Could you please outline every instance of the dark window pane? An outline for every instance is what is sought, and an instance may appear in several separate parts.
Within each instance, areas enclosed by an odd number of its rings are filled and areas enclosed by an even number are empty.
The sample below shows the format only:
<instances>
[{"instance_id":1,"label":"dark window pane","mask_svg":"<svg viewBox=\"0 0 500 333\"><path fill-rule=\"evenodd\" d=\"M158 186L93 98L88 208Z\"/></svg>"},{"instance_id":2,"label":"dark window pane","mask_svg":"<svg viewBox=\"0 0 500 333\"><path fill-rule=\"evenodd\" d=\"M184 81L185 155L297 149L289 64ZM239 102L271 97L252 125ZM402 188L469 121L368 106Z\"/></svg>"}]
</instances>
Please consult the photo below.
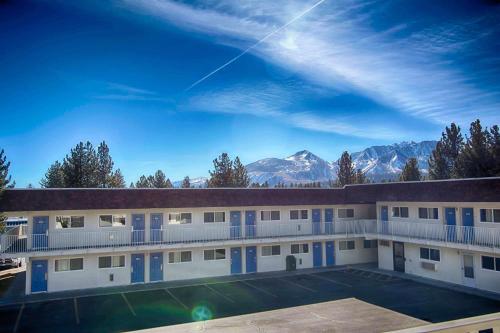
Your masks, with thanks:
<instances>
[{"instance_id":1,"label":"dark window pane","mask_svg":"<svg viewBox=\"0 0 500 333\"><path fill-rule=\"evenodd\" d=\"M482 256L482 268L485 269L492 270L496 269L494 267L495 264L494 259L493 257L486 256Z\"/></svg>"},{"instance_id":2,"label":"dark window pane","mask_svg":"<svg viewBox=\"0 0 500 333\"><path fill-rule=\"evenodd\" d=\"M308 210L301 210L301 219L308 219Z\"/></svg>"},{"instance_id":3,"label":"dark window pane","mask_svg":"<svg viewBox=\"0 0 500 333\"><path fill-rule=\"evenodd\" d=\"M204 222L214 222L214 213L212 212L207 212L209 213L204 213Z\"/></svg>"},{"instance_id":4,"label":"dark window pane","mask_svg":"<svg viewBox=\"0 0 500 333\"><path fill-rule=\"evenodd\" d=\"M299 214L298 210L294 210L290 211L290 219L295 220L297 220L299 218Z\"/></svg>"},{"instance_id":5,"label":"dark window pane","mask_svg":"<svg viewBox=\"0 0 500 333\"><path fill-rule=\"evenodd\" d=\"M495 259L495 263L496 271L500 271L500 257L496 258Z\"/></svg>"},{"instance_id":6,"label":"dark window pane","mask_svg":"<svg viewBox=\"0 0 500 333\"><path fill-rule=\"evenodd\" d=\"M204 253L204 259L207 260L214 260L215 258L215 251L213 250L205 250Z\"/></svg>"},{"instance_id":7,"label":"dark window pane","mask_svg":"<svg viewBox=\"0 0 500 333\"><path fill-rule=\"evenodd\" d=\"M310 252L308 250L308 244L303 244L303 251L301 252L306 253Z\"/></svg>"},{"instance_id":8,"label":"dark window pane","mask_svg":"<svg viewBox=\"0 0 500 333\"><path fill-rule=\"evenodd\" d=\"M280 255L280 246L278 245L274 246L272 246L272 255Z\"/></svg>"},{"instance_id":9,"label":"dark window pane","mask_svg":"<svg viewBox=\"0 0 500 333\"><path fill-rule=\"evenodd\" d=\"M111 257L109 256L105 256L107 257L99 257L99 268L107 268L111 267Z\"/></svg>"},{"instance_id":10,"label":"dark window pane","mask_svg":"<svg viewBox=\"0 0 500 333\"><path fill-rule=\"evenodd\" d=\"M428 212L427 208L419 208L419 218L423 219L427 219L428 217Z\"/></svg>"},{"instance_id":11,"label":"dark window pane","mask_svg":"<svg viewBox=\"0 0 500 333\"><path fill-rule=\"evenodd\" d=\"M440 250L434 249L430 249L430 259L434 261L440 261Z\"/></svg>"},{"instance_id":12,"label":"dark window pane","mask_svg":"<svg viewBox=\"0 0 500 333\"><path fill-rule=\"evenodd\" d=\"M493 209L493 221L496 222L500 222L500 211L499 209L495 209L494 211Z\"/></svg>"},{"instance_id":13,"label":"dark window pane","mask_svg":"<svg viewBox=\"0 0 500 333\"><path fill-rule=\"evenodd\" d=\"M299 244L292 244L291 247L291 252L292 254L296 254L299 253Z\"/></svg>"},{"instance_id":14,"label":"dark window pane","mask_svg":"<svg viewBox=\"0 0 500 333\"><path fill-rule=\"evenodd\" d=\"M192 254L191 251L185 251L181 252L181 262L189 262L193 259L191 259Z\"/></svg>"},{"instance_id":15,"label":"dark window pane","mask_svg":"<svg viewBox=\"0 0 500 333\"><path fill-rule=\"evenodd\" d=\"M271 220L280 220L280 211L271 211Z\"/></svg>"},{"instance_id":16,"label":"dark window pane","mask_svg":"<svg viewBox=\"0 0 500 333\"><path fill-rule=\"evenodd\" d=\"M84 227L84 217L82 216L72 216L71 219L71 227L74 228L80 228Z\"/></svg>"},{"instance_id":17,"label":"dark window pane","mask_svg":"<svg viewBox=\"0 0 500 333\"><path fill-rule=\"evenodd\" d=\"M429 254L429 249L427 248L420 248L420 258L423 259L429 259L430 255Z\"/></svg>"},{"instance_id":18,"label":"dark window pane","mask_svg":"<svg viewBox=\"0 0 500 333\"><path fill-rule=\"evenodd\" d=\"M409 217L409 211L408 207L401 207L401 212L400 210L401 217L402 217L406 218Z\"/></svg>"},{"instance_id":19,"label":"dark window pane","mask_svg":"<svg viewBox=\"0 0 500 333\"><path fill-rule=\"evenodd\" d=\"M75 258L70 260L70 270L82 270L83 268L83 258Z\"/></svg>"},{"instance_id":20,"label":"dark window pane","mask_svg":"<svg viewBox=\"0 0 500 333\"><path fill-rule=\"evenodd\" d=\"M355 242L353 241L348 241L348 245L347 246L349 250L351 250L355 249Z\"/></svg>"},{"instance_id":21,"label":"dark window pane","mask_svg":"<svg viewBox=\"0 0 500 333\"><path fill-rule=\"evenodd\" d=\"M225 249L216 249L215 252L215 259L225 259L225 251L226 253Z\"/></svg>"}]
</instances>

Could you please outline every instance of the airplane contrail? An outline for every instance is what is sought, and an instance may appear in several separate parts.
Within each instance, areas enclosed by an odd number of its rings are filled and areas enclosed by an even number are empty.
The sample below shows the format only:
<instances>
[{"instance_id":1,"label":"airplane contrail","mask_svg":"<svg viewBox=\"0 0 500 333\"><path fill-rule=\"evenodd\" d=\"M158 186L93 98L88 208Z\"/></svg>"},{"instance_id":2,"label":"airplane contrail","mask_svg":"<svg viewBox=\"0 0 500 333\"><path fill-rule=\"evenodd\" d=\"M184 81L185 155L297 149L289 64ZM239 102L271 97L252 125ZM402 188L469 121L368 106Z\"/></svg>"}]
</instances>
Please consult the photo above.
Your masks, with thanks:
<instances>
[{"instance_id":1,"label":"airplane contrail","mask_svg":"<svg viewBox=\"0 0 500 333\"><path fill-rule=\"evenodd\" d=\"M326 0L320 0L314 4L314 5L302 12L298 15L283 25L273 31L252 45L230 60L209 73L189 86L183 91L187 91L191 89L207 79L216 73L229 65L234 62L254 48L261 43L273 35L282 30L293 23L297 20L301 18Z\"/></svg>"}]
</instances>

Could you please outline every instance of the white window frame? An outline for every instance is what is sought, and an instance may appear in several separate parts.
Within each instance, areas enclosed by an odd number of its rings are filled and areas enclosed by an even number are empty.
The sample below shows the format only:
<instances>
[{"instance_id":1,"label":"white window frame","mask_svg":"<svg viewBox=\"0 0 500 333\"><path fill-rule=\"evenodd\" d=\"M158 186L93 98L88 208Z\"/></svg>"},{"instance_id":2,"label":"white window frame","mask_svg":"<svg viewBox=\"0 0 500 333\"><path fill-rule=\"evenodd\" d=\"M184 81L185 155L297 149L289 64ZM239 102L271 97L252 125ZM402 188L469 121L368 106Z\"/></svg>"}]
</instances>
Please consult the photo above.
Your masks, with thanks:
<instances>
[{"instance_id":1,"label":"white window frame","mask_svg":"<svg viewBox=\"0 0 500 333\"><path fill-rule=\"evenodd\" d=\"M226 248L217 248L213 249L207 249L203 251L203 257L204 261L213 261L226 260L227 258L227 252ZM213 259L206 259L206 257L205 253L210 251L213 251ZM224 252L224 258L217 258L217 251L221 251L222 249Z\"/></svg>"},{"instance_id":2,"label":"white window frame","mask_svg":"<svg viewBox=\"0 0 500 333\"><path fill-rule=\"evenodd\" d=\"M289 216L290 220L297 221L305 221L309 219L309 210L307 209L292 209L291 211L290 209ZM297 214L298 218L297 219L293 219L291 216L292 212L297 212L298 216ZM306 218L302 218L302 213L305 212L306 212L307 216Z\"/></svg>"},{"instance_id":3,"label":"white window frame","mask_svg":"<svg viewBox=\"0 0 500 333\"><path fill-rule=\"evenodd\" d=\"M125 268L126 266L126 256L124 255L107 255L103 256L98 256L98 266L97 264L98 269L116 269ZM105 257L111 257L111 262L110 260L111 266L109 267L99 267L99 259ZM123 257L123 266L113 266L113 258L120 258L118 257ZM118 263L120 260L121 259L118 259Z\"/></svg>"},{"instance_id":4,"label":"white window frame","mask_svg":"<svg viewBox=\"0 0 500 333\"><path fill-rule=\"evenodd\" d=\"M99 228L121 228L126 227L127 223L127 215L125 214L99 214L98 217L98 222ZM110 216L112 217L110 226L102 226L101 223L101 217L103 217L104 216ZM125 221L124 224L115 224L115 218L122 219L120 218L124 218Z\"/></svg>"},{"instance_id":5,"label":"white window frame","mask_svg":"<svg viewBox=\"0 0 500 333\"><path fill-rule=\"evenodd\" d=\"M339 240L339 251L352 251L356 250L356 244L355 240ZM348 246L348 244L352 244L350 243L354 244L354 246L351 250ZM341 244L345 244L346 246L346 248L344 249L342 249Z\"/></svg>"},{"instance_id":6,"label":"white window frame","mask_svg":"<svg viewBox=\"0 0 500 333\"><path fill-rule=\"evenodd\" d=\"M480 269L489 272L493 272L500 273L500 269L497 270L497 264L496 266L497 261L500 257L493 255L481 255L480 258ZM483 267L483 257L488 257L493 258L493 269L488 269Z\"/></svg>"},{"instance_id":7,"label":"white window frame","mask_svg":"<svg viewBox=\"0 0 500 333\"><path fill-rule=\"evenodd\" d=\"M203 213L203 219L204 223L223 223L227 222L226 219L226 215L227 217L226 211L207 211ZM213 214L214 216L214 221L210 222L205 220L205 214ZM223 214L223 220L221 221L216 221L216 217L215 219L217 213L222 214Z\"/></svg>"},{"instance_id":8,"label":"white window frame","mask_svg":"<svg viewBox=\"0 0 500 333\"><path fill-rule=\"evenodd\" d=\"M310 252L310 247L309 243L294 243L290 245L290 253L293 255L305 254L309 254ZM294 245L298 245L299 247L299 252L294 253L292 250L292 248ZM304 245L307 245L307 252L304 252Z\"/></svg>"},{"instance_id":9,"label":"white window frame","mask_svg":"<svg viewBox=\"0 0 500 333\"><path fill-rule=\"evenodd\" d=\"M55 229L59 230L72 229L83 229L85 226L85 216L83 215L57 215L55 218ZM62 227L58 227L58 218L69 218L69 226L66 228ZM75 227L72 226L72 219L75 218L81 218L79 217L83 218L83 226Z\"/></svg>"},{"instance_id":10,"label":"white window frame","mask_svg":"<svg viewBox=\"0 0 500 333\"><path fill-rule=\"evenodd\" d=\"M76 271L83 271L84 269L84 258L82 257L72 257L70 258L62 258L54 259L54 272L57 273L69 272ZM71 269L71 260L78 260L81 259L82 261L82 268L80 269ZM67 260L68 262L68 269L66 270L57 270L58 265L57 262L60 261L64 261L62 260Z\"/></svg>"},{"instance_id":11,"label":"white window frame","mask_svg":"<svg viewBox=\"0 0 500 333\"><path fill-rule=\"evenodd\" d=\"M337 211L337 215L338 219L354 219L355 213L354 208L338 208ZM345 213L345 217L341 217L340 214L341 211L344 211ZM349 217L347 213L348 211L352 211L352 217Z\"/></svg>"},{"instance_id":12,"label":"white window frame","mask_svg":"<svg viewBox=\"0 0 500 333\"><path fill-rule=\"evenodd\" d=\"M410 215L409 208L408 206L392 206L391 209L391 217L396 218L409 218ZM403 217L402 215L401 217L401 212L402 208L406 208L408 212L408 216ZM395 210L397 210L399 215L395 215Z\"/></svg>"},{"instance_id":13,"label":"white window frame","mask_svg":"<svg viewBox=\"0 0 500 333\"><path fill-rule=\"evenodd\" d=\"M432 262L436 263L441 262L441 249L430 247L422 246L420 247L419 248L419 259L423 261ZM437 260L431 259L431 250L438 251L439 253L439 260ZM427 249L429 252L429 258L422 258L421 255L421 249Z\"/></svg>"},{"instance_id":14,"label":"white window frame","mask_svg":"<svg viewBox=\"0 0 500 333\"><path fill-rule=\"evenodd\" d=\"M496 223L500 224L500 221L495 221L494 218L494 211L496 210L500 210L500 208L480 208L479 221L481 223L498 224ZM491 221L481 221L481 210L489 211L491 215Z\"/></svg>"},{"instance_id":15,"label":"white window frame","mask_svg":"<svg viewBox=\"0 0 500 333\"><path fill-rule=\"evenodd\" d=\"M261 210L260 213L260 221L266 221L264 222L273 221L281 221L281 211L279 210ZM273 213L277 213L276 212L278 213L279 217L278 219L273 219L272 217ZM269 219L265 219L263 218L265 213L269 213Z\"/></svg>"},{"instance_id":16,"label":"white window frame","mask_svg":"<svg viewBox=\"0 0 500 333\"><path fill-rule=\"evenodd\" d=\"M279 245L265 245L261 247L261 255L262 257L266 257L281 256L281 246ZM269 248L270 250L270 254L264 254L264 248ZM277 248L276 247L280 250L277 251L280 253L276 254L273 254L273 248Z\"/></svg>"},{"instance_id":17,"label":"white window frame","mask_svg":"<svg viewBox=\"0 0 500 333\"><path fill-rule=\"evenodd\" d=\"M169 251L167 255L167 260L168 264L180 264L189 263L193 261L193 256L192 251ZM182 258L182 253L190 253L190 260L186 261L183 261ZM174 261L172 263L170 260L170 254L173 254L174 258L173 256Z\"/></svg>"},{"instance_id":18,"label":"white window frame","mask_svg":"<svg viewBox=\"0 0 500 333\"><path fill-rule=\"evenodd\" d=\"M190 212L172 212L167 214L167 224L170 225L177 225L192 224L192 219L193 221L192 215L194 215ZM182 215L184 214L189 214L190 216L189 222L184 222L182 221L187 221L187 219L182 219ZM178 221L177 219L171 219L171 216L177 216L179 217Z\"/></svg>"},{"instance_id":19,"label":"white window frame","mask_svg":"<svg viewBox=\"0 0 500 333\"><path fill-rule=\"evenodd\" d=\"M418 218L422 220L426 220L437 221L439 220L439 208L435 207L418 207ZM420 216L420 211L421 209L425 209L427 212L427 218L421 217ZM437 217L435 218L430 216L434 216L434 210L438 211L437 212Z\"/></svg>"}]
</instances>

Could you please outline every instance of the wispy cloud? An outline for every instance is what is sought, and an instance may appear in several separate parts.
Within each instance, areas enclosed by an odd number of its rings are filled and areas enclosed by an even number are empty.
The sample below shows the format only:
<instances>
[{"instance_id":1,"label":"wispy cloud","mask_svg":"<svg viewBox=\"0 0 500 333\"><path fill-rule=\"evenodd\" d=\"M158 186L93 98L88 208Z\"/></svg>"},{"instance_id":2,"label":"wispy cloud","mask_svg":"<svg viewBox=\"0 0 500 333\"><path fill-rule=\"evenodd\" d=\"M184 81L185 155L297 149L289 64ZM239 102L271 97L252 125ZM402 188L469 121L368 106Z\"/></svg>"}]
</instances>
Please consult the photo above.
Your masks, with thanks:
<instances>
[{"instance_id":1,"label":"wispy cloud","mask_svg":"<svg viewBox=\"0 0 500 333\"><path fill-rule=\"evenodd\" d=\"M156 92L139 88L117 83L111 82L104 83L103 93L95 96L95 98L99 99L114 100L129 101L148 102L156 102L167 103L171 102L171 100L162 96L162 95Z\"/></svg>"},{"instance_id":2,"label":"wispy cloud","mask_svg":"<svg viewBox=\"0 0 500 333\"><path fill-rule=\"evenodd\" d=\"M250 51L255 55L301 75L312 82L330 88L352 90L405 113L438 123L446 123L450 121L465 122L479 116L487 122L496 119L500 104L500 90L483 90L475 81L482 74L465 73L451 60L442 55L473 47L474 43L491 32L481 30L481 35L465 32L479 30L479 18L468 22L435 24L424 28L417 28L407 35L403 33L409 27L405 24L399 24L378 32L370 26L372 22L384 9L384 3L349 1L329 1L327 7L313 12L264 41ZM231 1L207 1L189 5L168 0L126 1L130 9L142 11L185 29L216 37L216 41L245 50L315 2L304 3L299 1L251 1L243 3ZM221 65L214 63L214 69Z\"/></svg>"}]
</instances>

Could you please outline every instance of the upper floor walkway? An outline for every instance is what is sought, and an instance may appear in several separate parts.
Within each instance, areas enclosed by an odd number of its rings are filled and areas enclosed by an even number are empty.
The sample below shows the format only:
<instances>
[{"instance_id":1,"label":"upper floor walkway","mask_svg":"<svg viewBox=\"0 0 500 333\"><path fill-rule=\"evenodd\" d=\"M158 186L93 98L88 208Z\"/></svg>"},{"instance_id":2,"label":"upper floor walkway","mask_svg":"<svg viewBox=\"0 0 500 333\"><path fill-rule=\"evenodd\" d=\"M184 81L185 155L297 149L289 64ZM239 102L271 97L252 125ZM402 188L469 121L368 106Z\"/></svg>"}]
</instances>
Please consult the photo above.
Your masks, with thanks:
<instances>
[{"instance_id":1,"label":"upper floor walkway","mask_svg":"<svg viewBox=\"0 0 500 333\"><path fill-rule=\"evenodd\" d=\"M338 239L345 239L359 237L399 241L496 253L500 253L500 228L490 227L469 227L444 225L439 223L424 223L417 221L400 222L373 220L346 220L329 223L268 223L250 226L236 226L218 225L190 226L168 225L160 229L138 230L123 227L110 230L91 231L81 230L68 230L38 234L26 234L24 226L14 227L0 237L0 256L44 255L60 255L70 253L125 251L130 250L143 249L210 246L249 244Z\"/></svg>"}]
</instances>

